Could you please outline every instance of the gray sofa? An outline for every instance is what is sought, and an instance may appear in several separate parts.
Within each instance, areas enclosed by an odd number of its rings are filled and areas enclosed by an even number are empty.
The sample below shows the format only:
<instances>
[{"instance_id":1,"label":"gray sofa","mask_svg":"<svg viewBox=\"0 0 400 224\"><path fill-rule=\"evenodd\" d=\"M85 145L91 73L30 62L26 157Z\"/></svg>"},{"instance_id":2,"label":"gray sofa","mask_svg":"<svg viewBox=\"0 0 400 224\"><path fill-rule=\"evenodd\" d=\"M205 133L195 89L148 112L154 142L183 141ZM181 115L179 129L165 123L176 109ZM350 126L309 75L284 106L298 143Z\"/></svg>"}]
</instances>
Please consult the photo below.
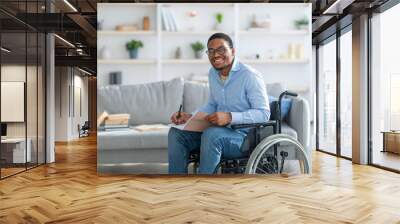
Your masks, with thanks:
<instances>
[{"instance_id":1,"label":"gray sofa","mask_svg":"<svg viewBox=\"0 0 400 224\"><path fill-rule=\"evenodd\" d=\"M131 115L130 126L134 126L144 124L169 124L171 114L177 110L182 103L184 112L193 112L207 102L209 92L207 83L191 82L179 78L169 81L157 82L153 83L134 85L110 86L103 87L98 89L98 115L106 110L109 114L120 113L128 113ZM97 136L98 159L98 172L103 173L149 173L153 174L166 173L168 167L167 136L169 128L154 131L142 132L133 129L125 130L103 131L100 126ZM287 123L283 123L282 132L296 137L305 147L310 153L310 117L309 106L306 100L300 97L294 99L291 108ZM278 97L281 92L285 90L281 84L277 83L273 84L267 84L267 89L268 95Z\"/></svg>"}]
</instances>

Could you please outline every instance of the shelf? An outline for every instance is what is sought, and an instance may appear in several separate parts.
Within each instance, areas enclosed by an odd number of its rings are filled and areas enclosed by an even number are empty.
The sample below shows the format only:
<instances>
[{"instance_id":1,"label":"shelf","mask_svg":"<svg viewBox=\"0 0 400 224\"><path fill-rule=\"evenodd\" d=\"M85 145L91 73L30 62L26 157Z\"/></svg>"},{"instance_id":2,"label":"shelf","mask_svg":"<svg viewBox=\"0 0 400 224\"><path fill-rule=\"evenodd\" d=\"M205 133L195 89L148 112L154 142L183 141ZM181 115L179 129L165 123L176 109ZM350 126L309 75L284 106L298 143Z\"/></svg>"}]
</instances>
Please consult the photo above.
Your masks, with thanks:
<instances>
[{"instance_id":1,"label":"shelf","mask_svg":"<svg viewBox=\"0 0 400 224\"><path fill-rule=\"evenodd\" d=\"M156 60L154 59L99 59L97 60L98 64L152 64L156 63Z\"/></svg>"},{"instance_id":2,"label":"shelf","mask_svg":"<svg viewBox=\"0 0 400 224\"><path fill-rule=\"evenodd\" d=\"M306 59L242 59L241 62L249 64L304 64L310 62Z\"/></svg>"},{"instance_id":3,"label":"shelf","mask_svg":"<svg viewBox=\"0 0 400 224\"><path fill-rule=\"evenodd\" d=\"M156 32L151 30L149 31L140 30L134 31L125 31L107 30L103 30L101 31L97 31L97 34L100 35L155 35L156 33Z\"/></svg>"},{"instance_id":4,"label":"shelf","mask_svg":"<svg viewBox=\"0 0 400 224\"><path fill-rule=\"evenodd\" d=\"M295 30L277 31L272 31L256 30L250 31L246 30L242 30L238 32L240 33L238 34L243 35L307 35L310 33L306 30Z\"/></svg>"},{"instance_id":5,"label":"shelf","mask_svg":"<svg viewBox=\"0 0 400 224\"><path fill-rule=\"evenodd\" d=\"M211 35L217 32L224 32L228 34L232 34L234 32L229 32L217 30L210 30L206 31L162 31L162 35L172 35L170 36L177 35Z\"/></svg>"},{"instance_id":6,"label":"shelf","mask_svg":"<svg viewBox=\"0 0 400 224\"><path fill-rule=\"evenodd\" d=\"M211 2L213 3L207 2L194 2L189 4L191 5L189 6L202 7L233 7L234 5L234 3L226 3L218 2L220 3ZM187 7L187 4L177 3L161 3L161 6L166 7Z\"/></svg>"},{"instance_id":7,"label":"shelf","mask_svg":"<svg viewBox=\"0 0 400 224\"><path fill-rule=\"evenodd\" d=\"M165 59L161 62L164 64L204 64L209 63L209 61L204 59Z\"/></svg>"},{"instance_id":8,"label":"shelf","mask_svg":"<svg viewBox=\"0 0 400 224\"><path fill-rule=\"evenodd\" d=\"M103 7L101 6L116 7L122 7L120 6L129 7L155 7L158 5L155 3L136 3L132 2L134 3L98 3L98 6Z\"/></svg>"}]
</instances>

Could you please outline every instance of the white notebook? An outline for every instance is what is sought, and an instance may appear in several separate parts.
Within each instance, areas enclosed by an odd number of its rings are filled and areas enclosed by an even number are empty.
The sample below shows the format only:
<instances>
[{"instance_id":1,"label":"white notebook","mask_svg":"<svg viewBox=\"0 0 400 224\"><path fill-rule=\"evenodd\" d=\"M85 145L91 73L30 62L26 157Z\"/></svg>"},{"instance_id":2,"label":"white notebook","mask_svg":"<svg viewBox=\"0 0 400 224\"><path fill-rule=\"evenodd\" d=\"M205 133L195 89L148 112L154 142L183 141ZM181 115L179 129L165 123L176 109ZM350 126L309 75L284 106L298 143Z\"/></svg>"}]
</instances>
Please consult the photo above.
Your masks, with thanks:
<instances>
[{"instance_id":1,"label":"white notebook","mask_svg":"<svg viewBox=\"0 0 400 224\"><path fill-rule=\"evenodd\" d=\"M204 119L208 114L203 112L198 112L190 118L186 123L180 125L170 124L169 125L170 127L174 127L181 130L191 131L198 132L202 132L209 127L213 125L212 124Z\"/></svg>"}]
</instances>

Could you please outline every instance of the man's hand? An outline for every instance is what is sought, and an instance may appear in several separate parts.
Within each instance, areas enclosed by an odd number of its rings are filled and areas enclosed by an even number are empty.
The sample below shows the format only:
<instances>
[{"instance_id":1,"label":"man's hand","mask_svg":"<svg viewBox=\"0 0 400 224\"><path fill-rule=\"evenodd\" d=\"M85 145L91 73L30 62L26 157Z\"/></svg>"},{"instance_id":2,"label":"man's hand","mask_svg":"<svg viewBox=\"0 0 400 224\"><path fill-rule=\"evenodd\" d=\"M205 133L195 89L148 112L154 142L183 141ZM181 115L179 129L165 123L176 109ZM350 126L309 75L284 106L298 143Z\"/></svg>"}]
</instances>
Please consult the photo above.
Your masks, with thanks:
<instances>
[{"instance_id":1,"label":"man's hand","mask_svg":"<svg viewBox=\"0 0 400 224\"><path fill-rule=\"evenodd\" d=\"M179 119L178 117L178 112L175 112L171 117L171 122L177 125L183 124L187 122L192 115L188 113L184 112L181 112L180 115Z\"/></svg>"},{"instance_id":2,"label":"man's hand","mask_svg":"<svg viewBox=\"0 0 400 224\"><path fill-rule=\"evenodd\" d=\"M231 113L229 112L216 112L206 116L205 119L206 120L215 125L220 126L225 126L231 123L232 119Z\"/></svg>"}]
</instances>

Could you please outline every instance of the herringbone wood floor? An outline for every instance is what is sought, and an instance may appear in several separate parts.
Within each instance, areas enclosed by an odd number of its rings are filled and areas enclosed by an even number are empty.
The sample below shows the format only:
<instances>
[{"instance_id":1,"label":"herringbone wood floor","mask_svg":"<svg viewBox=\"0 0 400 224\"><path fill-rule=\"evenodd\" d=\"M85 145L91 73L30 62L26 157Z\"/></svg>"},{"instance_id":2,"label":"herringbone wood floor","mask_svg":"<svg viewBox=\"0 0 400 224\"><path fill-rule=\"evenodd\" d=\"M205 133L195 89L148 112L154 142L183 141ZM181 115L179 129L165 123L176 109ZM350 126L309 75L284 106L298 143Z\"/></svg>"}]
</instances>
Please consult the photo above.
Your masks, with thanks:
<instances>
[{"instance_id":1,"label":"herringbone wood floor","mask_svg":"<svg viewBox=\"0 0 400 224\"><path fill-rule=\"evenodd\" d=\"M400 175L366 166L353 165L348 161L317 152L313 154L314 168L312 177L296 176L286 178L277 176L262 177L244 176L186 177L152 176L98 176L96 172L96 143L94 137L67 144L57 144L56 163L40 167L7 179L0 181L0 223L179 223L386 223L400 223Z\"/></svg>"}]
</instances>

